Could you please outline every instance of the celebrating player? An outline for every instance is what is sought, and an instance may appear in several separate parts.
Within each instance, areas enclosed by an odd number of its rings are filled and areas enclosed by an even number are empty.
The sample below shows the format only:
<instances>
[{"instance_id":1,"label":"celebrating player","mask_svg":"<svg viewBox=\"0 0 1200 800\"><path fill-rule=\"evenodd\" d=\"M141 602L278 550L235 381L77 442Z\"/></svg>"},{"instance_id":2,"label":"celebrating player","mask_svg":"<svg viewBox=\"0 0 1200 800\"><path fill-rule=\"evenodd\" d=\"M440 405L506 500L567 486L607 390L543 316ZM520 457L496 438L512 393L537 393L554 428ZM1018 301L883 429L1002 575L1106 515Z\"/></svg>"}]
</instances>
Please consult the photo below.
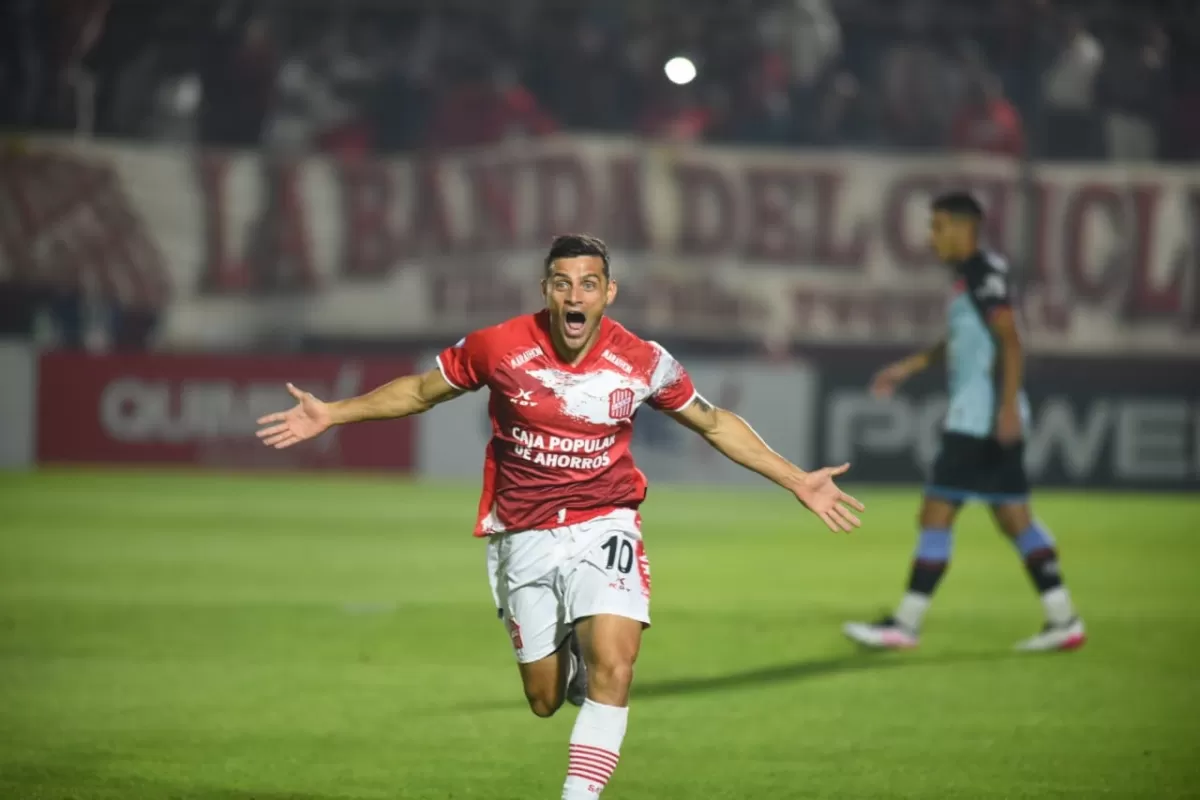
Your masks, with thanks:
<instances>
[{"instance_id":1,"label":"celebrating player","mask_svg":"<svg viewBox=\"0 0 1200 800\"><path fill-rule=\"evenodd\" d=\"M581 706L570 740L564 800L592 798L603 790L616 766L627 724L629 690L644 628L649 626L650 573L637 510L646 496L647 482L630 455L633 419L642 403L661 410L699 434L726 457L787 489L833 531L849 531L861 524L851 509L864 509L833 482L849 465L806 473L769 448L744 420L700 397L685 369L660 345L641 339L604 315L618 293L604 242L587 235L558 236L544 261L543 292L547 308L471 334L439 355L436 370L397 379L363 396L327 403L288 384L298 404L290 410L261 418L259 435L269 447L284 448L318 435L335 424L410 416L469 391L487 387L493 435L487 450L475 535L488 537L487 565L496 607L509 632L530 709L541 718L553 715L565 700Z\"/></svg>"},{"instance_id":2,"label":"celebrating player","mask_svg":"<svg viewBox=\"0 0 1200 800\"><path fill-rule=\"evenodd\" d=\"M906 593L893 614L876 623L847 623L843 632L858 643L874 648L909 648L917 645L921 624L935 589L947 569L952 544L951 529L962 502L973 498L989 503L996 523L1017 549L1040 596L1047 621L1040 633L1018 644L1018 649L1032 651L1073 649L1085 643L1085 630L1064 585L1054 541L1044 526L1032 517L1023 459L1023 433L1029 421L1029 405L1022 387L1023 355L1011 304L1007 264L1000 256L981 250L978 241L983 212L976 200L966 193L950 193L937 198L932 205L931 238L936 255L956 273L955 293L948 310L948 337L936 346L887 367L875 376L872 389L880 396L890 395L901 382L944 358L948 363L950 399L942 442L920 515L921 529Z\"/></svg>"}]
</instances>

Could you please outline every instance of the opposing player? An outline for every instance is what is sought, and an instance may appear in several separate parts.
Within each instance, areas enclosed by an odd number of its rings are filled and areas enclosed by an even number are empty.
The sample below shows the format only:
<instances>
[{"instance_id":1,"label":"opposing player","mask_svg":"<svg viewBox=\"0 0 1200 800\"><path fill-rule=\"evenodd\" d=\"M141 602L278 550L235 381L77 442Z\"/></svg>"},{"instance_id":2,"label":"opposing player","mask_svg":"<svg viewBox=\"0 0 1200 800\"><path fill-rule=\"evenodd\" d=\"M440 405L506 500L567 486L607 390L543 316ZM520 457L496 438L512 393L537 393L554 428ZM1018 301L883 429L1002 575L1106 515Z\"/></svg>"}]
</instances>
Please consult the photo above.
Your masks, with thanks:
<instances>
[{"instance_id":1,"label":"opposing player","mask_svg":"<svg viewBox=\"0 0 1200 800\"><path fill-rule=\"evenodd\" d=\"M920 514L920 534L906 591L894 613L875 623L848 622L843 630L849 638L869 647L898 649L916 647L924 615L950 560L953 523L962 503L975 498L989 504L996 524L1017 549L1041 598L1046 621L1041 632L1017 645L1018 649L1033 651L1074 649L1085 642L1085 630L1064 584L1055 543L1047 529L1032 516L1024 464L1023 432L1029 423L1029 405L1023 389L1023 353L1010 299L1010 280L1005 259L979 248L979 231L983 218L982 208L970 194L950 192L932 203L931 241L938 258L953 269L956 278L954 296L948 308L948 337L932 348L885 368L874 378L873 391L885 397L908 378L942 360L947 360L950 398L940 452L936 460Z\"/></svg>"},{"instance_id":2,"label":"opposing player","mask_svg":"<svg viewBox=\"0 0 1200 800\"><path fill-rule=\"evenodd\" d=\"M710 404L697 393L685 369L657 343L644 341L604 315L618 294L605 243L590 236L558 236L545 259L542 285L546 309L471 334L439 355L436 370L399 378L363 396L327 403L288 384L298 406L261 418L259 435L269 447L284 448L318 435L335 424L410 416L470 391L488 387L493 435L484 455L483 487L475 534L488 538L487 566L496 606L509 631L529 707L540 717L552 716L566 700L581 706L571 737L563 800L594 797L602 791L616 767L626 729L629 692L644 628L649 626L650 572L637 514L648 487L630 452L634 416L643 403L661 410L699 434L726 457L787 489L833 531L849 531L861 524L853 511L864 507L833 483L848 465L806 473L770 449L739 416Z\"/></svg>"}]
</instances>

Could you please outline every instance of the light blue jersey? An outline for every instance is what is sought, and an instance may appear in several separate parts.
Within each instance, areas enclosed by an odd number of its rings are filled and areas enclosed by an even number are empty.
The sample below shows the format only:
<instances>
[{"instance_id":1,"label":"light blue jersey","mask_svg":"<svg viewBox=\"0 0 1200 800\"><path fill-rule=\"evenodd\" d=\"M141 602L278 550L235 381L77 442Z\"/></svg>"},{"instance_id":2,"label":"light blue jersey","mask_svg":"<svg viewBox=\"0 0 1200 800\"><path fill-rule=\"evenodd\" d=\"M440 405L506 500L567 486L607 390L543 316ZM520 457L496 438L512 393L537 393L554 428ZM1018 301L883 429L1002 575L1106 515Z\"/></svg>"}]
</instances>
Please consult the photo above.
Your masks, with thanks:
<instances>
[{"instance_id":1,"label":"light blue jersey","mask_svg":"<svg viewBox=\"0 0 1200 800\"><path fill-rule=\"evenodd\" d=\"M945 422L946 431L984 439L992 435L999 405L1002 378L999 348L987 322L996 310L1010 307L1011 300L1007 262L997 254L980 251L958 266L954 295L949 304L946 361L948 377L949 404ZM1031 414L1028 399L1022 388L1019 398L1023 427L1028 429Z\"/></svg>"}]
</instances>

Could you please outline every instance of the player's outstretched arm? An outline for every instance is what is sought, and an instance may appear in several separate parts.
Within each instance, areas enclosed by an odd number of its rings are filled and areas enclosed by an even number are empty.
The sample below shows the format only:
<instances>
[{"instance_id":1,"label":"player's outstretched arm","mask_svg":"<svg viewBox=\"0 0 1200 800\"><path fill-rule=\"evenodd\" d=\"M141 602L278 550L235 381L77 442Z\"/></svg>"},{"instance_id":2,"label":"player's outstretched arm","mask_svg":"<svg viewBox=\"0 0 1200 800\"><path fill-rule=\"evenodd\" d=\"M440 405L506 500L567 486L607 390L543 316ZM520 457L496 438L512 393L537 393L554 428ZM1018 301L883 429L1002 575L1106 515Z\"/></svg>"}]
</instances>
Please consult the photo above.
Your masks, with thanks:
<instances>
[{"instance_id":1,"label":"player's outstretched arm","mask_svg":"<svg viewBox=\"0 0 1200 800\"><path fill-rule=\"evenodd\" d=\"M946 349L946 341L942 340L933 346L887 366L873 377L871 388L873 393L880 398L890 396L898 386L913 376L943 360Z\"/></svg>"},{"instance_id":2,"label":"player's outstretched arm","mask_svg":"<svg viewBox=\"0 0 1200 800\"><path fill-rule=\"evenodd\" d=\"M832 478L847 472L849 464L806 472L771 449L741 417L727 410L715 407L698 395L691 403L680 411L668 412L674 419L702 436L717 450L734 462L763 476L791 492L833 531L851 531L862 523L851 509L866 510L863 504L837 487Z\"/></svg>"},{"instance_id":3,"label":"player's outstretched arm","mask_svg":"<svg viewBox=\"0 0 1200 800\"><path fill-rule=\"evenodd\" d=\"M297 405L287 411L267 415L256 421L263 427L256 434L267 446L282 449L315 437L334 425L370 420L394 419L421 413L440 403L464 393L449 384L437 368L424 373L401 377L362 395L334 402L325 402L289 383L286 390L297 400Z\"/></svg>"}]
</instances>

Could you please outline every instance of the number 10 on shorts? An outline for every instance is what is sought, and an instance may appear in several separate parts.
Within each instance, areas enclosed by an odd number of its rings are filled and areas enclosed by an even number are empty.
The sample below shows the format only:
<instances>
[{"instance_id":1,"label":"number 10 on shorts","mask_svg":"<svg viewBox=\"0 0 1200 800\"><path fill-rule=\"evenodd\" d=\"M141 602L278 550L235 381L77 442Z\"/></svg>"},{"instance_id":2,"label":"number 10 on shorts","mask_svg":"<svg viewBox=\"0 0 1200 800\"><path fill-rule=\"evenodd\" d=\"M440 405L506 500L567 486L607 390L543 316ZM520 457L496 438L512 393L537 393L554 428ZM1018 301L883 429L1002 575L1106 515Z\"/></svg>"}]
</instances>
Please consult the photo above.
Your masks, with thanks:
<instances>
[{"instance_id":1,"label":"number 10 on shorts","mask_svg":"<svg viewBox=\"0 0 1200 800\"><path fill-rule=\"evenodd\" d=\"M645 551L644 544L641 540L633 541L626 537L614 534L600 546L605 555L605 566L608 571L617 573L615 580L609 584L611 588L629 591L630 587L626 586L626 577L636 568L643 595L648 599L650 595L651 587L649 564Z\"/></svg>"}]
</instances>

